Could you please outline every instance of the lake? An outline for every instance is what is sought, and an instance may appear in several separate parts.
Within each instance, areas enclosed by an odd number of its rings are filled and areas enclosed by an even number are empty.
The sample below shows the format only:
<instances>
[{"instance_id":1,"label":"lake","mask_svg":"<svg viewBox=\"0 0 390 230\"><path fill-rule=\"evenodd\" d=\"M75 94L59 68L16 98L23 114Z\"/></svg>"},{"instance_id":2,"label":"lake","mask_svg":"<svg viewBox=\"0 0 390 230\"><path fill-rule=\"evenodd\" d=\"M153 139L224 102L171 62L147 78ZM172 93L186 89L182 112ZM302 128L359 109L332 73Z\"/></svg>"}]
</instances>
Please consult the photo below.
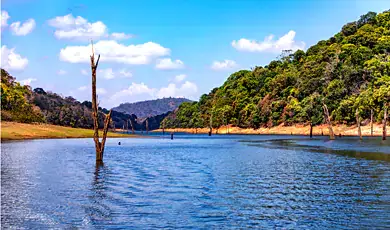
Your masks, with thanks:
<instances>
[{"instance_id":1,"label":"lake","mask_svg":"<svg viewBox=\"0 0 390 230\"><path fill-rule=\"evenodd\" d=\"M63 139L20 141L1 143L1 154L1 220L2 228L22 228L37 229L60 228L105 229L115 228L148 229L152 228L239 229L253 228L314 229L390 229L390 141L383 142L380 137L366 138L361 141L354 137L343 137L334 141L328 141L326 137L317 137L312 140L302 136L262 136L222 135L210 137L203 135L175 135L175 139L171 141L167 134L164 138L154 133L151 138L108 139L102 166L96 164L93 139Z\"/></svg>"}]
</instances>

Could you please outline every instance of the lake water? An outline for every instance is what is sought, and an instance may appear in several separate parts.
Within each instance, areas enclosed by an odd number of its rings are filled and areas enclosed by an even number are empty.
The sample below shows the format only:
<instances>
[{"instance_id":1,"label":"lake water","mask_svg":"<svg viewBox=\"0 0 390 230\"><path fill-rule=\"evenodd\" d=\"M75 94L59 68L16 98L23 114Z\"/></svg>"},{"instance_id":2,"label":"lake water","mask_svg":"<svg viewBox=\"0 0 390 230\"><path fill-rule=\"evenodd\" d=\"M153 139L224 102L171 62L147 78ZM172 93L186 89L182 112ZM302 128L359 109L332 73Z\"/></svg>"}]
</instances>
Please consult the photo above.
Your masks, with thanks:
<instances>
[{"instance_id":1,"label":"lake water","mask_svg":"<svg viewBox=\"0 0 390 230\"><path fill-rule=\"evenodd\" d=\"M355 138L344 137L335 141L329 141L324 136L310 140L306 137L292 136L238 136L175 135L175 139L163 138L155 134L153 138L109 139L106 148L103 165L96 165L93 140L87 139L38 140L1 143L1 227L38 229L57 228L105 229L114 228L148 229L153 228L242 229L251 228L314 229L390 229L390 141L384 142L378 138L366 138L361 142Z\"/></svg>"}]
</instances>

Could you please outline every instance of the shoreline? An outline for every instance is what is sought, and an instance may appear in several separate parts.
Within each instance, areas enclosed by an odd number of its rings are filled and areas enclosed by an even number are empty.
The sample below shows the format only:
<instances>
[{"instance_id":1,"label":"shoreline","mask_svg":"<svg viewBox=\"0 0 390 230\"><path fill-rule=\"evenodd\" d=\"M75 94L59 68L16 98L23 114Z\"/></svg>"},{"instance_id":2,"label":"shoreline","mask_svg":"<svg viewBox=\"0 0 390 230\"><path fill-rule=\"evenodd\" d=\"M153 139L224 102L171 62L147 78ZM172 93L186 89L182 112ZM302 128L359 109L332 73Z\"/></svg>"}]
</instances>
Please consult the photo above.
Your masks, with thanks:
<instances>
[{"instance_id":1,"label":"shoreline","mask_svg":"<svg viewBox=\"0 0 390 230\"><path fill-rule=\"evenodd\" d=\"M92 129L76 128L61 126L46 124L32 124L13 122L1 122L1 142L7 141L22 140L47 139L57 139L80 138L93 138L94 131ZM112 132L108 132L107 138L136 138L141 136L137 135ZM99 130L99 135L101 138L102 130Z\"/></svg>"},{"instance_id":2,"label":"shoreline","mask_svg":"<svg viewBox=\"0 0 390 230\"><path fill-rule=\"evenodd\" d=\"M270 128L261 128L257 129L245 128L234 127L231 125L221 127L217 129L213 128L212 134L235 134L258 135L298 135L309 136L310 129L310 125L298 125L291 126L285 126L281 125ZM333 130L336 137L340 135L345 136L358 136L357 125L348 126L346 125L333 125ZM168 133L173 132L180 132L194 134L208 134L210 128L197 128L199 129L191 128L167 128L164 130ZM319 125L313 127L313 136L325 136L330 134L326 125ZM382 124L373 124L373 136L379 137L382 136ZM364 125L366 126L361 126L362 136L371 136L370 125ZM387 126L387 136L390 137L390 126ZM153 132L162 132L162 129L156 129L158 130L153 130Z\"/></svg>"}]
</instances>

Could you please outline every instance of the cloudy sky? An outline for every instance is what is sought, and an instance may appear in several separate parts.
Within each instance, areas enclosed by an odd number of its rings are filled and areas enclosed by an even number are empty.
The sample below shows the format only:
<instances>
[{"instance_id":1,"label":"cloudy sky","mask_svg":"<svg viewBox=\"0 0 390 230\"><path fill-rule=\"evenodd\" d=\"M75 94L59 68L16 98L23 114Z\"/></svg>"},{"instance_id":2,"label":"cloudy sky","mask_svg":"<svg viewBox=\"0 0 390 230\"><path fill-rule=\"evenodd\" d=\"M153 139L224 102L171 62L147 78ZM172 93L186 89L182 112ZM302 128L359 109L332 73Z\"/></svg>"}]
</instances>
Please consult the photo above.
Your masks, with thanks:
<instances>
[{"instance_id":1,"label":"cloudy sky","mask_svg":"<svg viewBox=\"0 0 390 230\"><path fill-rule=\"evenodd\" d=\"M388 0L299 0L295 1L279 0L268 1L262 0L116 0L109 1L68 0L2 0L1 11L1 66L8 71L22 83L59 93L64 96L71 95L79 100L90 100L90 73L89 56L91 52L90 40L94 41L95 53L101 54L97 80L99 99L103 106L109 108L124 102L133 102L141 100L166 97L185 97L195 100L201 95L222 84L231 73L240 69L249 69L255 66L265 65L275 58L285 49L306 49L320 40L327 39L339 31L345 23L357 20L359 16L369 11L381 12L389 8Z\"/></svg>"}]
</instances>

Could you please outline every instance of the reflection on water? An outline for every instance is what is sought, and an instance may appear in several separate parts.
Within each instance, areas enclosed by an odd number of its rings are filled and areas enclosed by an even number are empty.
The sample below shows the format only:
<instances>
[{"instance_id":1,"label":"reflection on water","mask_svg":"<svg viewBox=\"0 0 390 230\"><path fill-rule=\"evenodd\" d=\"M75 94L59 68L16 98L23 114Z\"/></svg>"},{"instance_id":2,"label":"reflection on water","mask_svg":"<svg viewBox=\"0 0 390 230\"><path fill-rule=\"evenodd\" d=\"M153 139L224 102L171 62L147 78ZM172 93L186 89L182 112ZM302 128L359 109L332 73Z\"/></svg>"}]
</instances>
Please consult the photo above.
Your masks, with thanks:
<instances>
[{"instance_id":1,"label":"reflection on water","mask_svg":"<svg viewBox=\"0 0 390 230\"><path fill-rule=\"evenodd\" d=\"M310 144L303 144L304 143L307 142L307 138L305 139L278 139L262 140L258 141L254 140L244 140L240 142L246 143L250 143L247 145L263 147L274 149L280 149L289 150L293 149L298 150L303 150L313 152L342 155L357 158L363 158L369 160L379 160L390 161L390 145L386 142L382 141L379 143L383 144L383 149L374 152L369 150L376 150L375 145L371 148L359 148L359 146L352 146L352 150L350 146L340 149L339 150L340 146L337 146L337 141L328 141L328 143L332 143L335 145L327 145L329 146L320 145L327 143L322 139L317 139L311 140ZM376 143L380 142L378 140L372 139ZM317 140L317 146L312 144ZM356 140L354 140L354 144L356 145ZM353 149L353 147L358 147L357 149ZM303 143L301 143L299 142L303 140Z\"/></svg>"},{"instance_id":2,"label":"reflection on water","mask_svg":"<svg viewBox=\"0 0 390 230\"><path fill-rule=\"evenodd\" d=\"M267 136L234 136L176 135L173 141L168 138L108 140L104 164L95 164L94 141L85 139L51 140L40 140L21 142L2 143L1 192L1 223L3 228L31 228L35 229L62 228L100 229L107 228L240 228L333 229L337 228L360 229L390 229L390 165L389 161L390 143L367 138L361 142L353 138L346 138L333 142L320 138L309 140L305 137Z\"/></svg>"}]
</instances>

